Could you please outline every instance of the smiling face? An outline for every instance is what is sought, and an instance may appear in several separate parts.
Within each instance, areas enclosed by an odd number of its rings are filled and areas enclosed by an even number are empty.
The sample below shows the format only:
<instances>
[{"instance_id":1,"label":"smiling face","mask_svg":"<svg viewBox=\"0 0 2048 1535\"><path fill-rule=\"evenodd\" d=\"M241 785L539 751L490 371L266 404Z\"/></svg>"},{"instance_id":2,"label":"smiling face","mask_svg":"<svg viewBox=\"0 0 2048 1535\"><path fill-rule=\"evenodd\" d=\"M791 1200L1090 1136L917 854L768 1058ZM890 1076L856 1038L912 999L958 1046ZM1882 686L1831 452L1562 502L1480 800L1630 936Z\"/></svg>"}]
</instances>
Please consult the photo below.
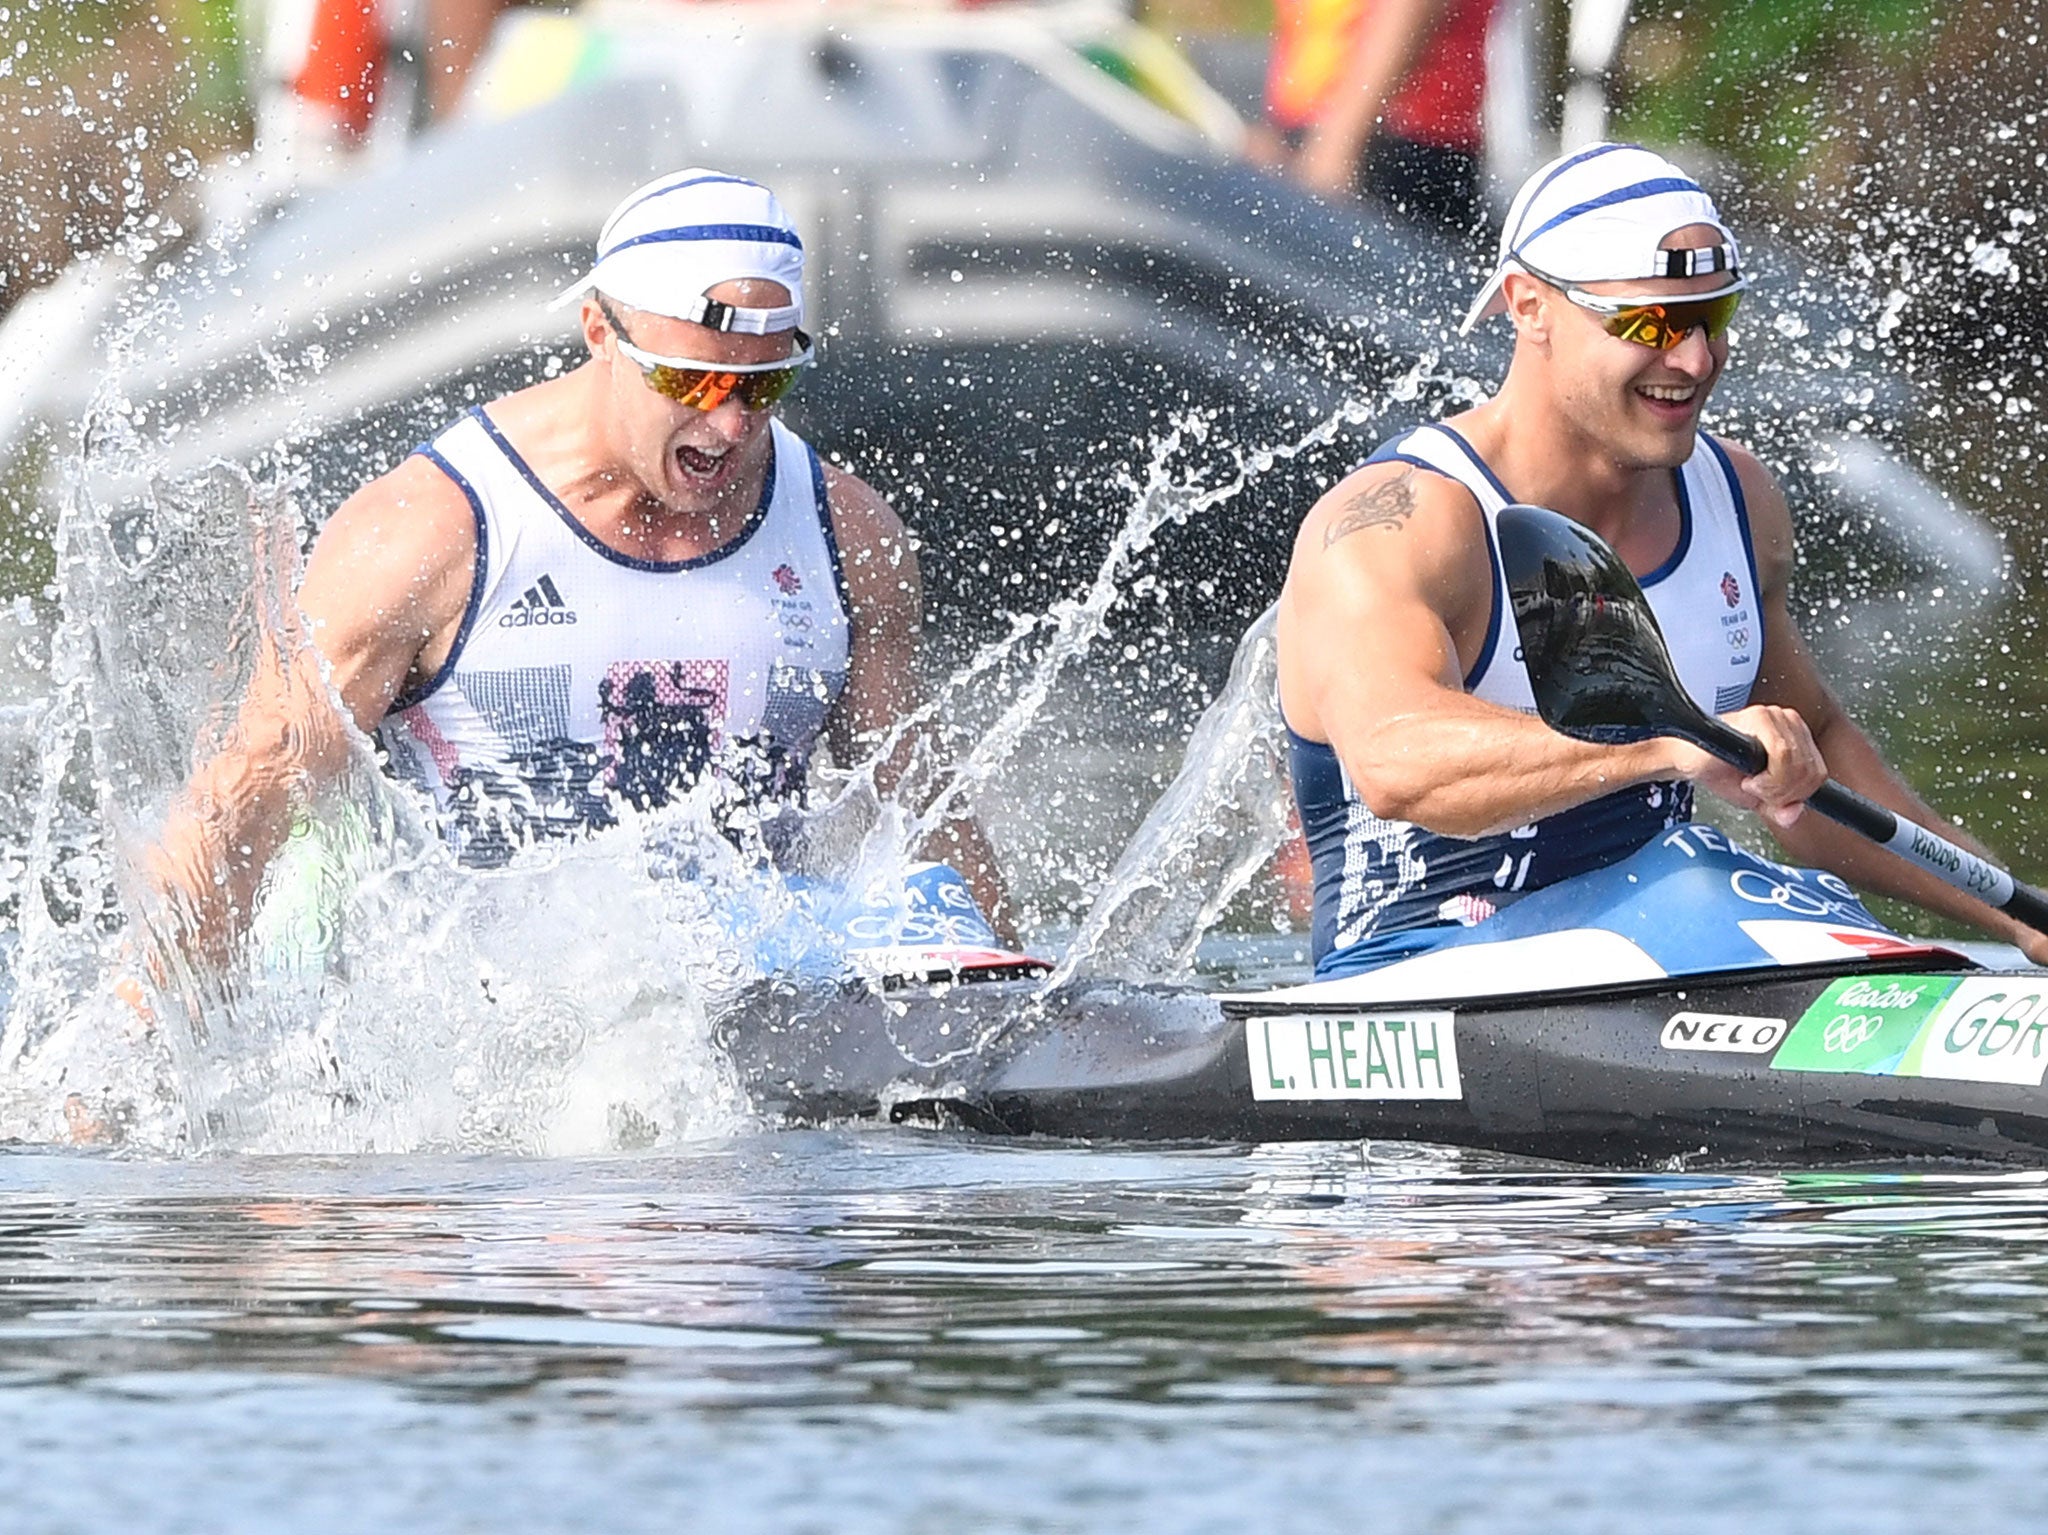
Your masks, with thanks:
<instances>
[{"instance_id":1,"label":"smiling face","mask_svg":"<svg viewBox=\"0 0 2048 1535\"><path fill-rule=\"evenodd\" d=\"M593 295L585 298L582 315L585 338L604 373L601 386L608 417L603 429L612 452L649 499L674 515L741 522L753 511L772 446L769 411L748 411L735 395L707 412L669 399L653 390L640 365L620 352L612 325ZM777 361L799 350L795 331L763 335L721 332L699 324L611 304L633 344L646 352L714 364L746 365ZM769 308L790 304L792 295L782 285L754 278L715 285L706 296L734 306Z\"/></svg>"},{"instance_id":2,"label":"smiling face","mask_svg":"<svg viewBox=\"0 0 2048 1535\"><path fill-rule=\"evenodd\" d=\"M1635 469L1673 468L1685 463L1693 451L1700 413L1727 362L1728 336L1710 340L1703 328L1694 328L1671 350L1660 350L1608 334L1601 316L1572 301L1564 291L1518 271L1506 279L1509 310L1518 328L1518 349L1527 345L1544 360L1542 371L1559 409L1572 425L1624 467ZM1727 273L1705 273L1692 277L1590 282L1576 285L1588 295L1634 299L1677 299L1727 288ZM1723 236L1713 226L1701 224L1679 228L1661 242L1662 249L1689 249L1717 244Z\"/></svg>"}]
</instances>

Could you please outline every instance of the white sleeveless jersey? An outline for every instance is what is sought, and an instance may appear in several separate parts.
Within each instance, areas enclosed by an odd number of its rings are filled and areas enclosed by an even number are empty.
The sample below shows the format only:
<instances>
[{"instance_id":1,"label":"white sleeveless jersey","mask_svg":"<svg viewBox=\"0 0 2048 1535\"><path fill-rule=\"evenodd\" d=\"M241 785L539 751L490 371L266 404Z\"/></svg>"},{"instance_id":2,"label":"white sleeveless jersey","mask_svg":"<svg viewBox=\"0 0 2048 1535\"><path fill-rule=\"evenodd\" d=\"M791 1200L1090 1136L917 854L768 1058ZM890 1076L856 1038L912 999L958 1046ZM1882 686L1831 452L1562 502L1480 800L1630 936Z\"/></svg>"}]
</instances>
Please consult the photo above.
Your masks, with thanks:
<instances>
[{"instance_id":1,"label":"white sleeveless jersey","mask_svg":"<svg viewBox=\"0 0 2048 1535\"><path fill-rule=\"evenodd\" d=\"M1346 952L1411 928L1481 919L1520 895L1614 862L1692 814L1692 785L1669 781L1634 785L1510 832L1464 840L1377 816L1358 796L1330 746L1290 734L1290 771L1315 876L1314 948L1319 966L1344 965ZM1763 641L1757 579L1745 506L1733 467L1719 444L1702 433L1690 458L1674 477L1680 513L1680 533L1670 558L1640 579L1684 686L1702 708L1717 715L1746 705L1759 668ZM1534 696L1514 631L1511 598L1498 554L1496 514L1513 499L1469 444L1450 427L1428 424L1405 433L1376 449L1369 462L1402 461L1455 480L1473 494L1482 512L1495 592L1482 652L1464 681L1468 693L1533 715Z\"/></svg>"},{"instance_id":2,"label":"white sleeveless jersey","mask_svg":"<svg viewBox=\"0 0 2048 1535\"><path fill-rule=\"evenodd\" d=\"M760 505L738 538L706 556L667 564L636 559L613 550L582 526L479 407L419 450L463 489L475 513L477 556L468 608L449 659L421 689L397 701L378 732L398 773L428 790L443 813L445 831L467 863L498 864L524 841L611 824L621 800L648 809L710 773L753 802L799 795L810 749L846 682L851 644L850 608L819 460L806 443L777 423Z\"/></svg>"},{"instance_id":3,"label":"white sleeveless jersey","mask_svg":"<svg viewBox=\"0 0 2048 1535\"><path fill-rule=\"evenodd\" d=\"M1678 675L1695 701L1710 714L1724 713L1746 705L1761 659L1761 631L1750 533L1733 467L1718 443L1699 432L1692 456L1675 476L1681 527L1673 553L1655 570L1640 577L1640 583L1661 628ZM1496 514L1513 499L1468 443L1451 428L1430 424L1394 440L1373 458L1411 462L1456 480L1475 496L1484 517L1496 592L1485 648L1467 680L1467 690L1479 698L1534 713L1534 695L1513 634L1511 598L1497 550Z\"/></svg>"}]
</instances>

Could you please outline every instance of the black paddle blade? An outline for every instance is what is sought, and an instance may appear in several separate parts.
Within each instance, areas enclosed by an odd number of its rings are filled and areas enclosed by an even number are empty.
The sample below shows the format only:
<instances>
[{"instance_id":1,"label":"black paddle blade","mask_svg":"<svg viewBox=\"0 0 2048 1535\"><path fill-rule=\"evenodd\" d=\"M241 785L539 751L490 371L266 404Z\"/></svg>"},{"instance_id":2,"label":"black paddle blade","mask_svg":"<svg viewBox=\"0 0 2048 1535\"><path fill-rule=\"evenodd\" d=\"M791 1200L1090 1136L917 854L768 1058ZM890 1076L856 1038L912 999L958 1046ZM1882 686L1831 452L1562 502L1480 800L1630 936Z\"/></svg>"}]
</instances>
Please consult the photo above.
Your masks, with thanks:
<instances>
[{"instance_id":1,"label":"black paddle blade","mask_svg":"<svg viewBox=\"0 0 2048 1535\"><path fill-rule=\"evenodd\" d=\"M1509 505L1497 514L1498 541L1523 657L1540 715L1552 728L1573 738L1607 744L1623 744L1674 735L1716 752L1725 746L1726 728L1704 714L1679 683L1656 618L1633 573L1600 537L1558 512L1530 505Z\"/></svg>"}]
</instances>

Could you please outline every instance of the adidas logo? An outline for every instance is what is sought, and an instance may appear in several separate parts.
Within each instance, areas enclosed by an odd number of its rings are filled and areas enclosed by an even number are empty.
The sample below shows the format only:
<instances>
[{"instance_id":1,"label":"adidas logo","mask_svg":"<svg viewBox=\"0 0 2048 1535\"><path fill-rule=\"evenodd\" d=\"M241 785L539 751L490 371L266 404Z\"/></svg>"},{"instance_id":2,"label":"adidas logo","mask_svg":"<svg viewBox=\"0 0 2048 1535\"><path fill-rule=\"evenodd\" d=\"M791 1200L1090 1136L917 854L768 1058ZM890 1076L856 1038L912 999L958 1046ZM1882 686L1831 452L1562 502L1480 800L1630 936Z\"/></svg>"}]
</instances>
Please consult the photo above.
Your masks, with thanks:
<instances>
[{"instance_id":1,"label":"adidas logo","mask_svg":"<svg viewBox=\"0 0 2048 1535\"><path fill-rule=\"evenodd\" d=\"M498 621L500 627L523 627L543 625L570 625L577 622L577 614L569 609L549 575L544 575L524 593Z\"/></svg>"}]
</instances>

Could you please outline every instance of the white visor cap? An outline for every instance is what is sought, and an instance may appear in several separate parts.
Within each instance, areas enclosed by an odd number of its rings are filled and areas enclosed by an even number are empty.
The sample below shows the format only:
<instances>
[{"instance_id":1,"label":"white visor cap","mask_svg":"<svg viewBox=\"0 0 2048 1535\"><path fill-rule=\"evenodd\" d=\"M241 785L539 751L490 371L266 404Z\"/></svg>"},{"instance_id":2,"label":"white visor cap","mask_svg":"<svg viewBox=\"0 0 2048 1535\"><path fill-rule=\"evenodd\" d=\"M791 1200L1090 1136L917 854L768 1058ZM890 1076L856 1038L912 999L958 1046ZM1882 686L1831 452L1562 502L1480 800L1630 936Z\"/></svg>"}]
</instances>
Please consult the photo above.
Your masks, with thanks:
<instances>
[{"instance_id":1,"label":"white visor cap","mask_svg":"<svg viewBox=\"0 0 2048 1535\"><path fill-rule=\"evenodd\" d=\"M793 224L772 192L753 181L702 168L691 168L648 182L621 201L604 223L597 242L595 264L549 305L560 309L593 289L633 309L748 334L768 334L800 328L803 323L803 246ZM705 297L711 288L744 278L780 283L793 297L788 306L753 308L721 304Z\"/></svg>"},{"instance_id":2,"label":"white visor cap","mask_svg":"<svg viewBox=\"0 0 2048 1535\"><path fill-rule=\"evenodd\" d=\"M1504 276L1512 270L1531 268L1541 274L1571 282L1652 279L1725 269L1734 281L1739 273L1739 248L1710 197L1692 177L1662 157L1638 145L1601 143L1552 160L1532 175L1518 191L1504 222L1497 262L1459 328L1466 333L1480 320L1505 311ZM1712 225L1726 251L1723 258L1707 258L1688 271L1676 271L1661 244L1673 231L1694 224Z\"/></svg>"}]
</instances>

